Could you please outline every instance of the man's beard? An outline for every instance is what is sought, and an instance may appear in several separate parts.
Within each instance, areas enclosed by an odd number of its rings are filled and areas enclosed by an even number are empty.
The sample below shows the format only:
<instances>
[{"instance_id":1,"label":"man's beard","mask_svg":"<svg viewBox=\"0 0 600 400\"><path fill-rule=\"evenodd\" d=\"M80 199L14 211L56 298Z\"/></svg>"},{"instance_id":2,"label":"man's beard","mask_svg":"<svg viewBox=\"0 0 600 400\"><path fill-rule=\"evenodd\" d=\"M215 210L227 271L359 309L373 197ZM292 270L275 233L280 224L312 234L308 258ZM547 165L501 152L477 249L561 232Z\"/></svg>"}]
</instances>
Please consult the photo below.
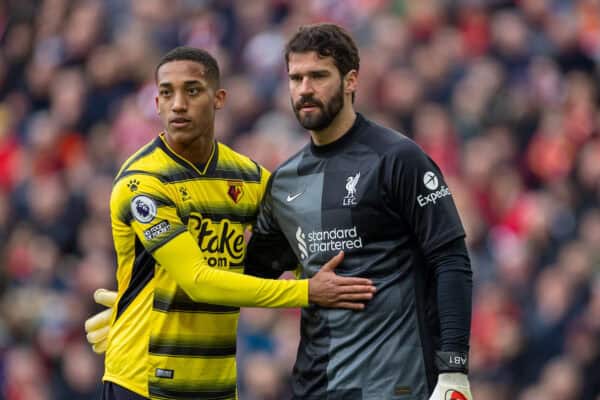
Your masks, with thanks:
<instances>
[{"instance_id":1,"label":"man's beard","mask_svg":"<svg viewBox=\"0 0 600 400\"><path fill-rule=\"evenodd\" d=\"M335 93L329 102L325 105L320 101L311 97L302 97L295 105L292 101L292 107L298 121L305 129L315 131L320 131L328 127L336 117L338 115L344 104L343 89L342 85L340 85L339 91ZM301 107L302 107L307 105L314 106L321 110L306 114L301 115Z\"/></svg>"}]
</instances>

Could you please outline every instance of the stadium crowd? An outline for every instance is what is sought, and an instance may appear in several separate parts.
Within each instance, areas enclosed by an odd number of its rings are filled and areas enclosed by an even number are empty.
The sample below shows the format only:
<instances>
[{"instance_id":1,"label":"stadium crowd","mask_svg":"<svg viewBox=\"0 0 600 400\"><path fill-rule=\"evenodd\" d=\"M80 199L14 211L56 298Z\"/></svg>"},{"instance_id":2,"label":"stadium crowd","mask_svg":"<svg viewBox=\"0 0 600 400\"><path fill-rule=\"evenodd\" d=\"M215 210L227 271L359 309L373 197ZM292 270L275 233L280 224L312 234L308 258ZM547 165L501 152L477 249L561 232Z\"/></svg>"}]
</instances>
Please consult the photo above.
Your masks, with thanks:
<instances>
[{"instance_id":1,"label":"stadium crowd","mask_svg":"<svg viewBox=\"0 0 600 400\"><path fill-rule=\"evenodd\" d=\"M222 67L223 85L229 92L226 108L217 114L216 138L272 169L309 141L291 111L282 46L300 24L327 21L340 23L353 33L361 49L360 83L355 109L406 134L423 147L444 171L464 222L475 276L470 371L473 396L479 400L600 400L600 2L596 0L252 0L4 0L0 6L0 400L92 399L98 396L104 359L92 353L84 338L83 321L99 309L90 296L97 287L114 288L115 263L108 208L112 179L125 158L162 129L154 108L154 67L159 56L176 45L200 46L215 54ZM240 320L238 355L242 400L285 400L288 380L299 338L299 310L244 309Z\"/></svg>"}]
</instances>

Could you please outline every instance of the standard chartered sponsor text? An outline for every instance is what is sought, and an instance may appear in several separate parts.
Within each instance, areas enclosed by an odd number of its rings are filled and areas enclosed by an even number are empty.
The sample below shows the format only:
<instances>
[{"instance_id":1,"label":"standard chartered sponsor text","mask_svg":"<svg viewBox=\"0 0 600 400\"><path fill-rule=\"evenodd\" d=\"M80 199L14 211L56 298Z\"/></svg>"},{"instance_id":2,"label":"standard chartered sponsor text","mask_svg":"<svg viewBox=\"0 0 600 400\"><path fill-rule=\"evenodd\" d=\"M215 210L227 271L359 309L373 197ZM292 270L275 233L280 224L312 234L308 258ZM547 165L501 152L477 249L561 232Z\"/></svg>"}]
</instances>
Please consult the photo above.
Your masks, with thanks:
<instances>
[{"instance_id":1,"label":"standard chartered sponsor text","mask_svg":"<svg viewBox=\"0 0 600 400\"><path fill-rule=\"evenodd\" d=\"M334 229L326 231L315 231L309 232L306 236L307 238L309 251L312 253L318 252L337 251L354 249L363 247L362 238L358 234L356 226L348 229Z\"/></svg>"}]
</instances>

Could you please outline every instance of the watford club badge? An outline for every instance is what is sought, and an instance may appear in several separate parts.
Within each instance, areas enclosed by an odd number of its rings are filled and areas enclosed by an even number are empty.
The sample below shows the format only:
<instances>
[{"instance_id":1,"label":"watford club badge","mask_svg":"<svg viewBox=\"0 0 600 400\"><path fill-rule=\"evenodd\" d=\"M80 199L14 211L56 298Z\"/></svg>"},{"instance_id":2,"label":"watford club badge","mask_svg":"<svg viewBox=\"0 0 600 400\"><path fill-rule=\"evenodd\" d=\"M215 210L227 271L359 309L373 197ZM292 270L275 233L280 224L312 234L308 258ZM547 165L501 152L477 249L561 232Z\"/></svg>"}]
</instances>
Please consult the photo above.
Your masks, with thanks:
<instances>
[{"instance_id":1,"label":"watford club badge","mask_svg":"<svg viewBox=\"0 0 600 400\"><path fill-rule=\"evenodd\" d=\"M229 197L233 200L233 202L237 204L243 195L243 185L241 181L228 181L228 193Z\"/></svg>"}]
</instances>

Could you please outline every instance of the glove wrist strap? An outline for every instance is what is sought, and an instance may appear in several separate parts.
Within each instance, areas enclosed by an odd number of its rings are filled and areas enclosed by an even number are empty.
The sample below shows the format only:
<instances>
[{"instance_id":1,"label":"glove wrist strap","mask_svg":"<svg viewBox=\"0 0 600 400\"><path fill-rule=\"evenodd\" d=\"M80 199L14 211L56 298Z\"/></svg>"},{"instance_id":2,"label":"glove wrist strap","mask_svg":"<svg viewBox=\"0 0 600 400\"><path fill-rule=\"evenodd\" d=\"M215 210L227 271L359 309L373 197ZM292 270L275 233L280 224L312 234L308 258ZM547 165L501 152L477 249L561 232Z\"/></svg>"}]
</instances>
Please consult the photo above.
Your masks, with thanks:
<instances>
[{"instance_id":1,"label":"glove wrist strap","mask_svg":"<svg viewBox=\"0 0 600 400\"><path fill-rule=\"evenodd\" d=\"M435 355L435 365L439 373L452 372L457 372L467 374L468 372L468 353L462 352L450 352L438 351Z\"/></svg>"}]
</instances>

